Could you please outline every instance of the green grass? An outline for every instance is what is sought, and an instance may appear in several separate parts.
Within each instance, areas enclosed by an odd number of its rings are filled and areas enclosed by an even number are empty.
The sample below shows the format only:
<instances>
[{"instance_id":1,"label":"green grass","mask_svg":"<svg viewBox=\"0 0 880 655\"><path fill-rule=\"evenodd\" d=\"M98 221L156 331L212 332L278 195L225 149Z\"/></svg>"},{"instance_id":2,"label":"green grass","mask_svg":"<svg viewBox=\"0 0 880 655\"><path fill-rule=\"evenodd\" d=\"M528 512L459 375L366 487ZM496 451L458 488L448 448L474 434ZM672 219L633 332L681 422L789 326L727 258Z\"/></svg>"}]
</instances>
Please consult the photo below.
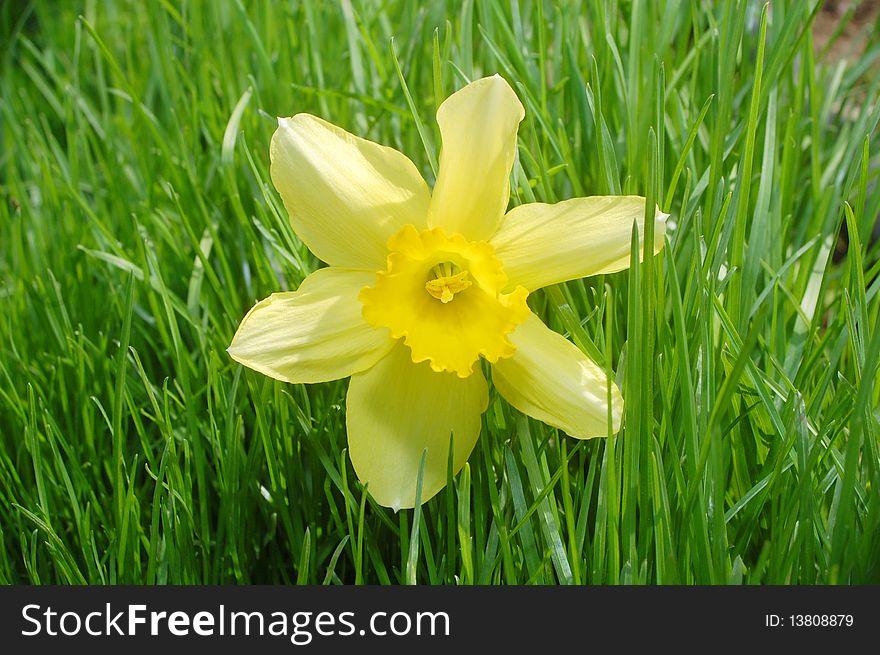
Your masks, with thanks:
<instances>
[{"instance_id":1,"label":"green grass","mask_svg":"<svg viewBox=\"0 0 880 655\"><path fill-rule=\"evenodd\" d=\"M837 62L814 56L814 2L722 3L703 1L506 2L490 0L430 3L353 1L231 2L12 2L0 9L0 527L0 581L7 583L714 583L880 583L880 427L878 423L878 246L869 238L879 207L880 28L862 53ZM657 201L675 223L662 254L623 273L568 283L531 295L532 308L613 373L626 398L625 425L618 437L580 442L515 412L493 392L477 447L462 473L418 512L377 507L360 486L345 451L344 400L347 381L306 386L278 383L233 363L224 351L245 311L272 291L294 288L319 264L293 233L268 175L268 143L278 117L306 110L409 155L431 184L440 140L433 117L439 102L468 80L497 71L511 82L526 107L512 187L512 204L608 193L639 193ZM834 256L840 231L850 237L845 256Z\"/></svg>"}]
</instances>

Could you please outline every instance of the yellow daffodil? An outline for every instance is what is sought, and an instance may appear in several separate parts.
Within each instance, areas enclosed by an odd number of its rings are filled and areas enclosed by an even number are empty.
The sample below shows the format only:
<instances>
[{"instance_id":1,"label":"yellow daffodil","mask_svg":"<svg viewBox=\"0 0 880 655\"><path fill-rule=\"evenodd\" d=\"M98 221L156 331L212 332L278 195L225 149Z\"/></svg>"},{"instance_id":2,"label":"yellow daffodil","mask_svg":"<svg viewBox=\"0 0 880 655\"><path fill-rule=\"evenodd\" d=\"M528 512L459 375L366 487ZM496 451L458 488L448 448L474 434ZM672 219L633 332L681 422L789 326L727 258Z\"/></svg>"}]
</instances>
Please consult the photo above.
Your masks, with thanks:
<instances>
[{"instance_id":1,"label":"yellow daffodil","mask_svg":"<svg viewBox=\"0 0 880 655\"><path fill-rule=\"evenodd\" d=\"M251 308L234 337L228 353L238 362L273 378L293 383L315 383L351 376L347 394L346 420L350 457L357 475L378 503L396 509L414 507L421 459L426 450L421 501L429 499L446 485L450 442L455 473L464 465L477 440L489 393L479 358L489 363L495 388L515 408L581 439L608 435L608 383L603 371L568 340L547 328L526 304L527 293L550 284L628 268L633 222L643 235L645 198L634 196L576 198L554 204L532 203L506 210L518 128L525 111L510 86L498 75L473 81L444 101L436 114L442 138L439 172L432 192L410 160L398 151L360 138L307 113L281 119L270 146L271 174L297 234L316 256L330 265L309 275L295 292L276 293ZM619 430L623 402L616 385L611 386L612 430ZM663 247L665 214L656 211L654 252Z\"/></svg>"}]
</instances>

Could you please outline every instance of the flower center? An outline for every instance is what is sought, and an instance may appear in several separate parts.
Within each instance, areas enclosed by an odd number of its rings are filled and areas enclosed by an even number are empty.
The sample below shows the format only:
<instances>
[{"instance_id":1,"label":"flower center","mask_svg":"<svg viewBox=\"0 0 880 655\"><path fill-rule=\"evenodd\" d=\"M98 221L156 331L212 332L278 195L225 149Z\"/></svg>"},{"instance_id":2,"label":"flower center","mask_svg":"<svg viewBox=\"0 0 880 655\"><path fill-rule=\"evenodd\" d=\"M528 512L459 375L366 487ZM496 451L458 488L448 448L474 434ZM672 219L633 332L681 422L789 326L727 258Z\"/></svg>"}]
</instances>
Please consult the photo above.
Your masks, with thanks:
<instances>
[{"instance_id":1,"label":"flower center","mask_svg":"<svg viewBox=\"0 0 880 655\"><path fill-rule=\"evenodd\" d=\"M363 316L373 327L388 327L393 338L403 338L415 363L427 361L435 372L453 372L462 378L468 377L481 356L494 363L500 358L511 356L516 349L507 337L531 313L526 303L527 290L520 286L508 294L501 293L508 279L488 242L469 242L460 233L447 236L439 227L419 232L413 225L405 225L388 243L387 269L377 273L375 286L363 288L358 296L363 305Z\"/></svg>"},{"instance_id":2,"label":"flower center","mask_svg":"<svg viewBox=\"0 0 880 655\"><path fill-rule=\"evenodd\" d=\"M453 262L443 262L431 268L429 279L425 284L425 288L431 296L445 304L450 302L456 294L470 287L472 283L468 278L468 270L459 270L457 265Z\"/></svg>"}]
</instances>

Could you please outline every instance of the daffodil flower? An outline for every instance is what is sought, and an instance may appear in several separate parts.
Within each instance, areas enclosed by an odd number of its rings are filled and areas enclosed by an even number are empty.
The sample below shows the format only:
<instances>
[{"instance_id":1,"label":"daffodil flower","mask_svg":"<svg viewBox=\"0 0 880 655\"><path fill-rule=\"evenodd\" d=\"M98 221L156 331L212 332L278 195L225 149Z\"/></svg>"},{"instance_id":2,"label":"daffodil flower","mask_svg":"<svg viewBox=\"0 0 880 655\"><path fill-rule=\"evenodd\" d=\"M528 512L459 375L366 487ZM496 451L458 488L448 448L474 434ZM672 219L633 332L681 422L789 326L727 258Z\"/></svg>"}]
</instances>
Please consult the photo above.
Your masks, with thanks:
<instances>
[{"instance_id":1,"label":"daffodil flower","mask_svg":"<svg viewBox=\"0 0 880 655\"><path fill-rule=\"evenodd\" d=\"M517 131L525 111L509 84L497 75L473 81L444 101L436 114L442 138L439 170L433 192L406 155L351 134L315 116L302 114L280 119L270 147L271 176L289 214L295 232L317 257L330 265L307 276L296 292L275 293L249 310L228 350L235 360L270 377L292 383L317 383L351 376L346 399L346 421L350 458L357 474L377 503L396 509L414 507L421 460L426 451L420 500L427 501L446 485L450 443L454 473L464 465L477 440L490 394L479 359L489 363L495 388L514 408L580 439L608 435L608 382L602 369L564 337L547 328L525 303L528 293L548 285L628 268L633 223L643 235L646 199L634 196L576 198L553 204L524 204L507 211ZM611 383L611 430L619 430L623 402L618 388ZM655 211L654 252L663 247L665 214Z\"/></svg>"}]
</instances>

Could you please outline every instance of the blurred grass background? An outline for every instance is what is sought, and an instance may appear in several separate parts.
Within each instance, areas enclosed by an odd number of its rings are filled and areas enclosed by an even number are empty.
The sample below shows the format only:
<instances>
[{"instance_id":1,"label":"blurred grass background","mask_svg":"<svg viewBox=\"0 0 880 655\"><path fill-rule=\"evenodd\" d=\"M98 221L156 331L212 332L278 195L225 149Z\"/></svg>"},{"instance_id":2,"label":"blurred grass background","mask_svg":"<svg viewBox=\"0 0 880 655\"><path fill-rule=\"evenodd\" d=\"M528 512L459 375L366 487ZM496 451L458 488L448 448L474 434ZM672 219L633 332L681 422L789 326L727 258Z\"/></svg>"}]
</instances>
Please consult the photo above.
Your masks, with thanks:
<instances>
[{"instance_id":1,"label":"blurred grass background","mask_svg":"<svg viewBox=\"0 0 880 655\"><path fill-rule=\"evenodd\" d=\"M368 0L264 2L4 2L0 23L0 583L622 583L880 583L880 457L878 453L878 248L870 235L880 207L878 27L869 2L828 13L821 3L682 0L383 2ZM493 394L478 445L461 475L420 510L395 513L375 505L359 485L345 453L344 382L307 386L281 384L236 366L224 352L239 321L258 298L296 285L319 264L293 234L268 176L268 144L277 117L307 111L409 155L432 184L431 161L440 146L433 115L442 99L471 79L498 72L511 82L526 107L512 183L512 204L608 193L645 194L673 216L664 253L623 273L559 285L531 295L531 306L596 360L614 370L627 402L624 428L616 438L579 442L518 414Z\"/></svg>"}]
</instances>

